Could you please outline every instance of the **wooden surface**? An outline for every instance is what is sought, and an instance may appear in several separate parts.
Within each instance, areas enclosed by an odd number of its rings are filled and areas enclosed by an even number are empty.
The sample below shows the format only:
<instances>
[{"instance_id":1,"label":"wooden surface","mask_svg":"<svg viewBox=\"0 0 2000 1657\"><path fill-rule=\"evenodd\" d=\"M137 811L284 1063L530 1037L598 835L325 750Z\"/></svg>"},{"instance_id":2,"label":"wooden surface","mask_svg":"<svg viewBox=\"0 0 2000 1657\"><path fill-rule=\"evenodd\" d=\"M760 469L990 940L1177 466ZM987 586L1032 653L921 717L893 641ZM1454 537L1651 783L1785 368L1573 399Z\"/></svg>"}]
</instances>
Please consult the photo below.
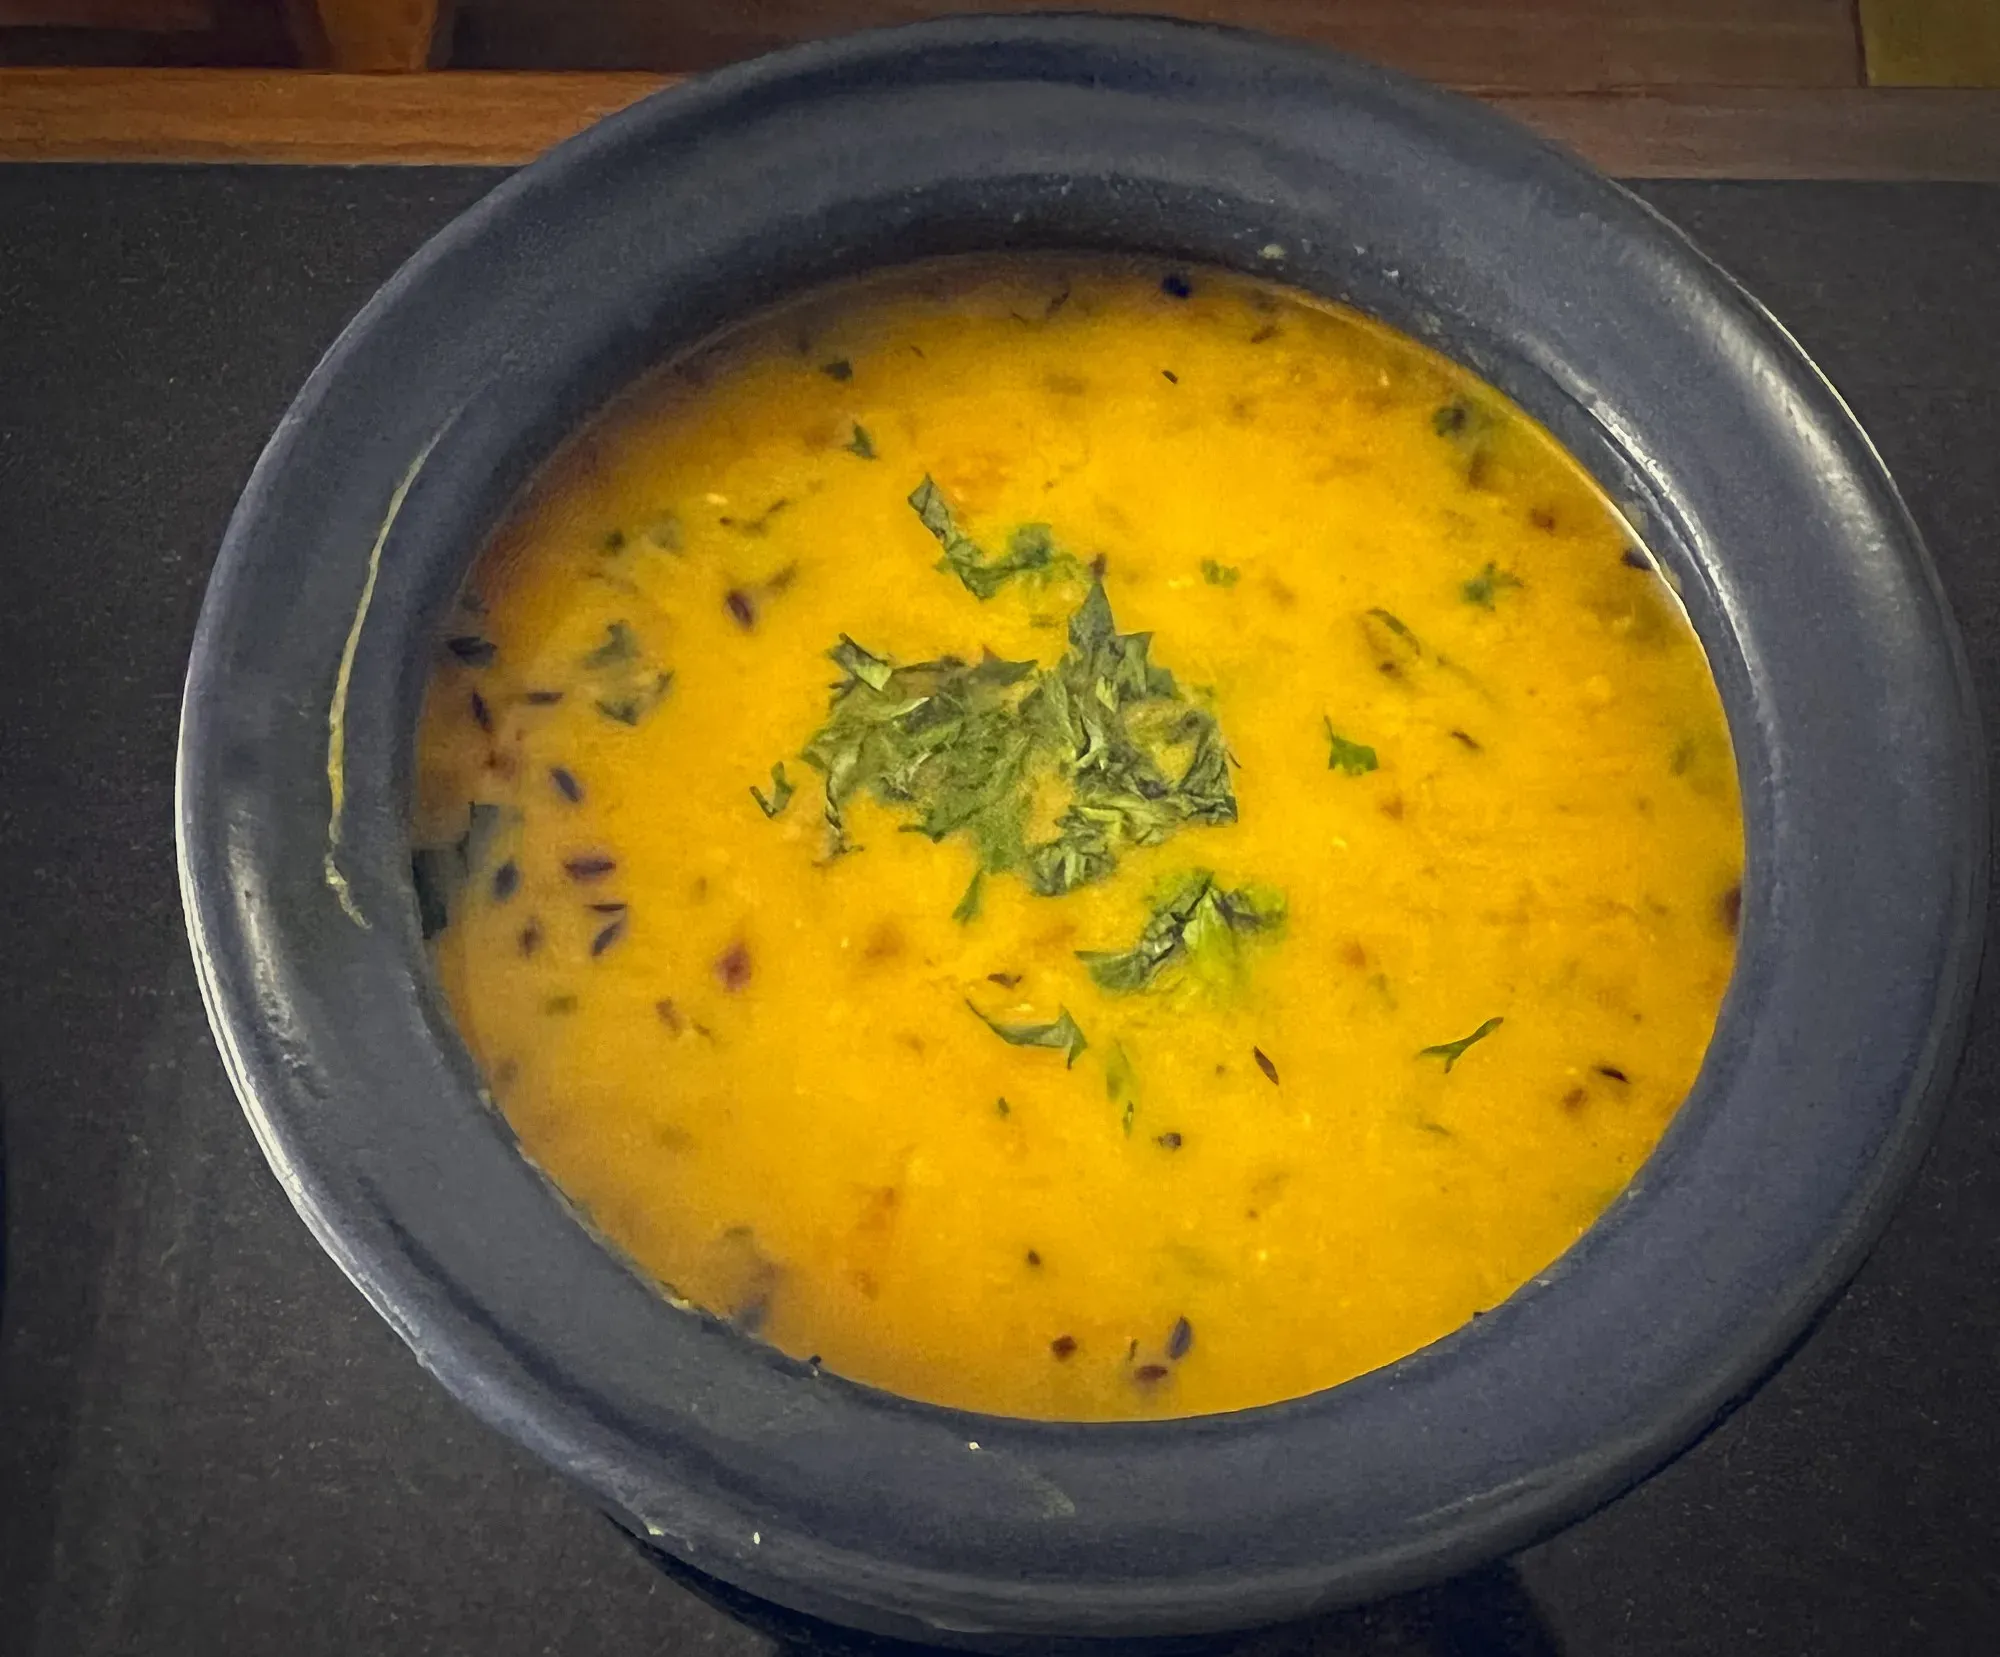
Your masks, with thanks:
<instances>
[{"instance_id":1,"label":"wooden surface","mask_svg":"<svg viewBox=\"0 0 2000 1657\"><path fill-rule=\"evenodd\" d=\"M407 76L245 71L0 70L0 160L517 164L674 78L638 73L447 73ZM1633 95L1498 95L1489 101L1620 177L1947 179L2000 182L2000 91L1837 89L1709 89Z\"/></svg>"},{"instance_id":2,"label":"wooden surface","mask_svg":"<svg viewBox=\"0 0 2000 1657\"><path fill-rule=\"evenodd\" d=\"M1867 80L1879 86L2000 87L2000 0L1859 0L1858 16L1864 44Z\"/></svg>"},{"instance_id":3,"label":"wooden surface","mask_svg":"<svg viewBox=\"0 0 2000 1657\"><path fill-rule=\"evenodd\" d=\"M1673 85L1854 86L1862 68L1852 0L1091 0L1090 10L1174 15L1265 30L1332 45L1462 89L1560 91ZM1049 0L538 0L460 0L467 24L455 60L462 67L533 66L697 70L808 38L957 12L1049 9Z\"/></svg>"}]
</instances>

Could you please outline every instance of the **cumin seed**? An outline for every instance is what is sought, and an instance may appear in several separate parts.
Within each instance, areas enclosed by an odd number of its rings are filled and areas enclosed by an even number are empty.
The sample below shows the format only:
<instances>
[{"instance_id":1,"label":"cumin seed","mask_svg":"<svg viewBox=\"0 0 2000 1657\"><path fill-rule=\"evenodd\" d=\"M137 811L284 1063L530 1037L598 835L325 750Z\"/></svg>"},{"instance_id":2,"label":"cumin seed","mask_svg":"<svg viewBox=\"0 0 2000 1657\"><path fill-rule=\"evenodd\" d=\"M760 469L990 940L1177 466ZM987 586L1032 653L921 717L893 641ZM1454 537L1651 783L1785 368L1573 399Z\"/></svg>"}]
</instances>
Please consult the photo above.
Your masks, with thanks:
<instances>
[{"instance_id":1,"label":"cumin seed","mask_svg":"<svg viewBox=\"0 0 2000 1657\"><path fill-rule=\"evenodd\" d=\"M627 926L628 916L621 912L600 929L592 939L589 952L593 959L600 956L623 936Z\"/></svg>"},{"instance_id":2,"label":"cumin seed","mask_svg":"<svg viewBox=\"0 0 2000 1657\"><path fill-rule=\"evenodd\" d=\"M738 587L729 591L724 598L725 606L733 620L746 631L754 629L757 619L754 601L748 593Z\"/></svg>"},{"instance_id":3,"label":"cumin seed","mask_svg":"<svg viewBox=\"0 0 2000 1657\"><path fill-rule=\"evenodd\" d=\"M483 696L476 690L469 694L469 710L474 721L483 732L490 735L494 728L490 709Z\"/></svg>"},{"instance_id":4,"label":"cumin seed","mask_svg":"<svg viewBox=\"0 0 2000 1657\"><path fill-rule=\"evenodd\" d=\"M543 934L537 919L532 916L522 928L517 937L517 944L520 954L525 957L531 957L537 952L543 940Z\"/></svg>"},{"instance_id":5,"label":"cumin seed","mask_svg":"<svg viewBox=\"0 0 2000 1657\"><path fill-rule=\"evenodd\" d=\"M746 943L739 939L728 948L716 961L714 967L715 975L722 988L732 993L741 991L749 982L752 972L751 957Z\"/></svg>"},{"instance_id":6,"label":"cumin seed","mask_svg":"<svg viewBox=\"0 0 2000 1657\"><path fill-rule=\"evenodd\" d=\"M1077 1342L1073 1336L1064 1334L1051 1341L1049 1350L1058 1361L1067 1361L1077 1350Z\"/></svg>"},{"instance_id":7,"label":"cumin seed","mask_svg":"<svg viewBox=\"0 0 2000 1657\"><path fill-rule=\"evenodd\" d=\"M1155 1363L1140 1365L1134 1372L1134 1380L1142 1385L1149 1386L1154 1385L1166 1378L1170 1372L1166 1365Z\"/></svg>"},{"instance_id":8,"label":"cumin seed","mask_svg":"<svg viewBox=\"0 0 2000 1657\"><path fill-rule=\"evenodd\" d=\"M1273 1061L1259 1048L1253 1047L1253 1057L1259 1068L1273 1085L1279 1084L1279 1073Z\"/></svg>"},{"instance_id":9,"label":"cumin seed","mask_svg":"<svg viewBox=\"0 0 2000 1657\"><path fill-rule=\"evenodd\" d=\"M446 647L454 657L468 666L483 667L490 665L497 655L497 647L490 641L478 635L467 634L454 636L446 639Z\"/></svg>"},{"instance_id":10,"label":"cumin seed","mask_svg":"<svg viewBox=\"0 0 2000 1657\"><path fill-rule=\"evenodd\" d=\"M1184 1316L1177 1319L1170 1332L1166 1344L1166 1354L1170 1360L1179 1361L1189 1352L1193 1342L1193 1329L1188 1319Z\"/></svg>"},{"instance_id":11,"label":"cumin seed","mask_svg":"<svg viewBox=\"0 0 2000 1657\"><path fill-rule=\"evenodd\" d=\"M491 892L495 901L504 902L513 896L518 889L520 881L519 869L515 861L509 860L502 863L494 872L491 883Z\"/></svg>"},{"instance_id":12,"label":"cumin seed","mask_svg":"<svg viewBox=\"0 0 2000 1657\"><path fill-rule=\"evenodd\" d=\"M603 878L616 868L615 859L599 853L586 853L564 860L563 869L570 878L579 882L590 882Z\"/></svg>"},{"instance_id":13,"label":"cumin seed","mask_svg":"<svg viewBox=\"0 0 2000 1657\"><path fill-rule=\"evenodd\" d=\"M578 803L582 800L584 792L583 787L573 773L563 766L554 766L549 769L549 776L553 785L564 798L572 803Z\"/></svg>"}]
</instances>

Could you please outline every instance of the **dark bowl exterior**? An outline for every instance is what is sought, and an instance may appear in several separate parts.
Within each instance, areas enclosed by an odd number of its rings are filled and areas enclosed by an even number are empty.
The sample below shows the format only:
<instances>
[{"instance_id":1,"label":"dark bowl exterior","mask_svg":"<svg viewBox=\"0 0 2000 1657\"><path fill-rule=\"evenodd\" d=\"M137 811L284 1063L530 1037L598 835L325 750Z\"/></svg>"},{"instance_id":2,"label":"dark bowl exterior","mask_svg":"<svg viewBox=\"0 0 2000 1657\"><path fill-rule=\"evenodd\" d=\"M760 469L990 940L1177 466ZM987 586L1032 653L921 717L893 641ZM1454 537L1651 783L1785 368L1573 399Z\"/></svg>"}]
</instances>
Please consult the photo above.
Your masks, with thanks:
<instances>
[{"instance_id":1,"label":"dark bowl exterior","mask_svg":"<svg viewBox=\"0 0 2000 1657\"><path fill-rule=\"evenodd\" d=\"M430 242L353 321L302 390L246 487L209 590L186 687L177 800L182 883L202 989L237 1092L274 1170L322 1244L446 1387L579 1483L637 1537L739 1590L860 1629L999 1649L1070 1638L1185 1634L1278 1620L1433 1580L1544 1535L1644 1476L1714 1422L1787 1352L1872 1243L1926 1140L1965 1022L1984 902L1985 774L1965 665L1935 577L1883 467L1836 395L1778 326L1661 220L1581 165L1479 107L1337 56L1240 34L1148 20L962 19L811 45L696 81L605 122L518 175ZM1749 848L1739 965L1699 1085L1633 1186L1570 1253L1489 1316L1394 1365L1317 1396L1225 1416L1126 1426L1027 1422L925 1407L817 1373L675 1307L595 1240L513 1145L443 1007L417 931L406 824L415 716L435 632L462 574L517 487L573 426L649 365L767 302L825 280L917 256L1012 247L1135 251L1253 271L1359 306L1479 371L1555 431L1625 508L1677 583L1713 662L1738 748Z\"/></svg>"}]
</instances>

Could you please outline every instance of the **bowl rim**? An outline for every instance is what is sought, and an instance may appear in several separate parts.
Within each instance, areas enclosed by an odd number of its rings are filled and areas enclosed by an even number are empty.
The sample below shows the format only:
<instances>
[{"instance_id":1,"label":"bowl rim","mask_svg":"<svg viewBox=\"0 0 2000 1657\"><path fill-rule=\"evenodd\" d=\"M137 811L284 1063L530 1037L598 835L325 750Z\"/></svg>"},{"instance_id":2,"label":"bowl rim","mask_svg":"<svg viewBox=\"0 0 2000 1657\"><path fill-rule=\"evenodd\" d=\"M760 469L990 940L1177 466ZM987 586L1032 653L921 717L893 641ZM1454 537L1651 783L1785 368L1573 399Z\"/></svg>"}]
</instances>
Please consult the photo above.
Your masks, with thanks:
<instances>
[{"instance_id":1,"label":"bowl rim","mask_svg":"<svg viewBox=\"0 0 2000 1657\"><path fill-rule=\"evenodd\" d=\"M628 1528L705 1573L795 1609L880 1633L962 1641L1202 1632L1273 1620L1414 1585L1527 1543L1631 1485L1711 1426L1793 1347L1875 1238L1926 1142L1962 1036L1980 947L1986 825L1984 756L1963 648L1908 513L1846 406L1781 327L1655 213L1573 160L1477 105L1326 51L1206 26L1121 17L955 18L799 46L665 91L557 148L438 233L365 307L321 361L262 455L228 529L199 623L183 704L175 809L181 885L202 994L233 1085L272 1168L322 1245L439 1379L477 1412L579 1482ZM668 1304L596 1244L515 1150L435 992L409 894L406 816L413 726L433 633L470 558L536 460L636 370L791 291L896 259L998 245L1152 252L1276 276L1379 316L1480 373L1549 426L1619 499L1682 590L1730 712L1750 839L1739 964L1697 1089L1632 1185L1576 1247L1492 1313L1391 1366L1311 1397L1221 1416L1116 1424L1027 1422L910 1403L793 1363Z\"/></svg>"}]
</instances>

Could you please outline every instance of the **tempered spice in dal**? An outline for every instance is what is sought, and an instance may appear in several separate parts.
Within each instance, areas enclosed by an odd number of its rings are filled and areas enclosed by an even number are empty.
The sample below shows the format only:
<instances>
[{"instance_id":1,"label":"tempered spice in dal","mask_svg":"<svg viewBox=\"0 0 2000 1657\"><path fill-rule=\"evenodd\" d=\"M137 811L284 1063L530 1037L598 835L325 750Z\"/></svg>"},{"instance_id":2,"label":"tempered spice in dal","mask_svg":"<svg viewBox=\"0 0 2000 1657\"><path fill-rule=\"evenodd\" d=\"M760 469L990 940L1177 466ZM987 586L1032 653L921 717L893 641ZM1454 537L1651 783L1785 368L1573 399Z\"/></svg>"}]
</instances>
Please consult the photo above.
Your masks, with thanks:
<instances>
[{"instance_id":1,"label":"tempered spice in dal","mask_svg":"<svg viewBox=\"0 0 2000 1657\"><path fill-rule=\"evenodd\" d=\"M917 1398L1015 1415L1094 1419L1231 1410L1333 1385L1440 1338L1544 1269L1618 1196L1694 1081L1731 968L1743 851L1733 760L1717 695L1676 601L1579 467L1501 397L1420 346L1350 313L1227 276L1100 264L1020 262L933 267L821 296L760 321L651 381L570 445L532 489L478 567L440 650L420 734L417 881L448 1001L521 1145L610 1239L675 1293L826 1369Z\"/></svg>"}]
</instances>

